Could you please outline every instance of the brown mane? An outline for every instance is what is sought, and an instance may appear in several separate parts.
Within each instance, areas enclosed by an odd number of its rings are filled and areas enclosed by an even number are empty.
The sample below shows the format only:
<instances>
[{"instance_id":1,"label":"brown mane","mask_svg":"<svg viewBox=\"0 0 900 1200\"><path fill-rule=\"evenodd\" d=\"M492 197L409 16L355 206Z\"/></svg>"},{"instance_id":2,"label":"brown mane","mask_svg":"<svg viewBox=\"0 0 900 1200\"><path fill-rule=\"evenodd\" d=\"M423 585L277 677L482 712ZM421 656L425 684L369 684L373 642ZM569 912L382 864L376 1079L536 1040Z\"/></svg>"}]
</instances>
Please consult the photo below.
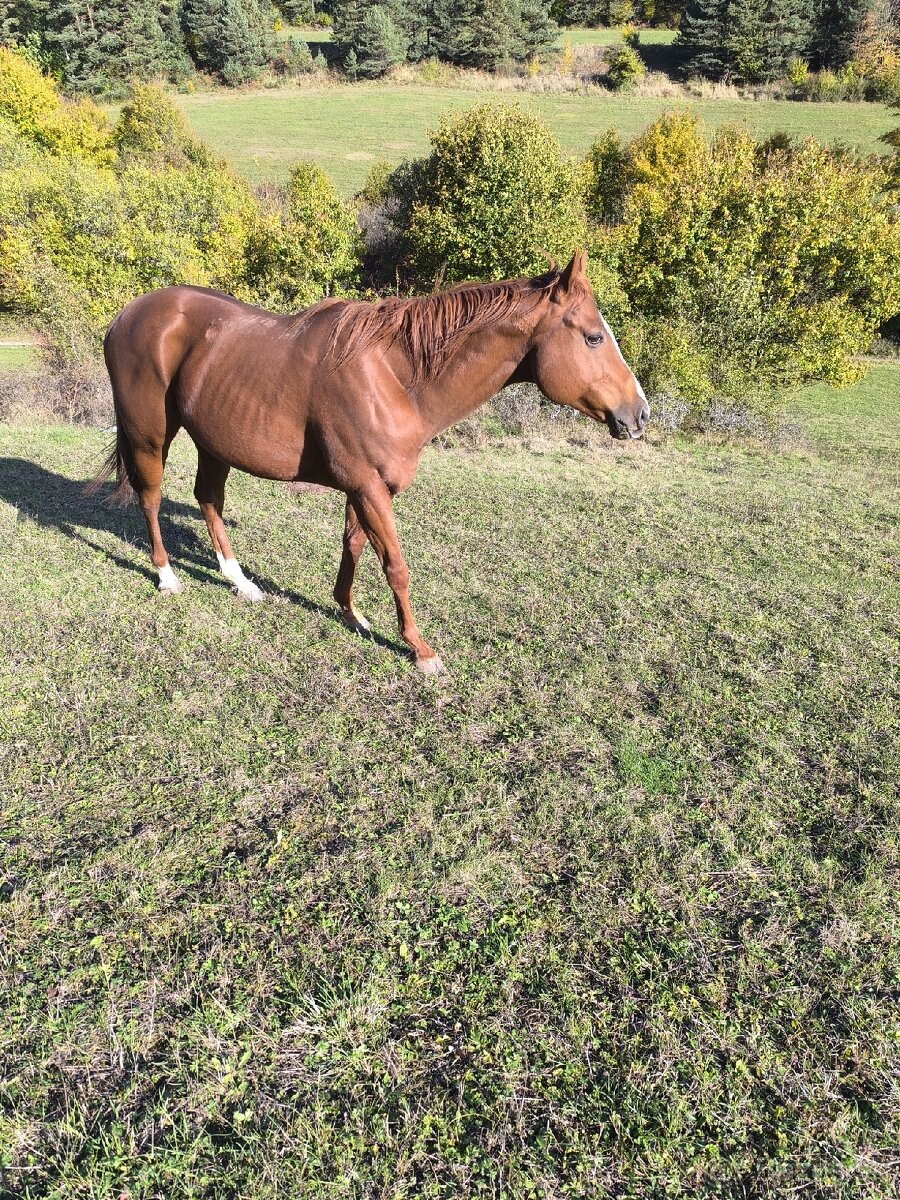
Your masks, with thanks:
<instances>
[{"instance_id":1,"label":"brown mane","mask_svg":"<svg viewBox=\"0 0 900 1200\"><path fill-rule=\"evenodd\" d=\"M433 382L465 337L482 330L513 312L525 297L534 297L538 303L560 280L560 272L554 269L539 277L483 283L464 283L430 295L410 298L391 297L374 303L349 302L337 318L330 337L328 352L336 368L376 344L399 344L413 370L413 385Z\"/></svg>"}]
</instances>

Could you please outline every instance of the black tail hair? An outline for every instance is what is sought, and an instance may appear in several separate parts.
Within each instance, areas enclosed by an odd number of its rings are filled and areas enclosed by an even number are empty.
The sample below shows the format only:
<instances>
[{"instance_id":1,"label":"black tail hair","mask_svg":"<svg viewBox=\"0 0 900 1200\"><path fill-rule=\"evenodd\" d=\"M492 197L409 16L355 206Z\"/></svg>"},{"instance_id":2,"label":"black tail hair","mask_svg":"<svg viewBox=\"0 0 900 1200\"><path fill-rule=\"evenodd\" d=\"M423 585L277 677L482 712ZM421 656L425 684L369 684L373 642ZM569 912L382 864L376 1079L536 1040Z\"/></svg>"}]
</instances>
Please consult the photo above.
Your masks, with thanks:
<instances>
[{"instance_id":1,"label":"black tail hair","mask_svg":"<svg viewBox=\"0 0 900 1200\"><path fill-rule=\"evenodd\" d=\"M130 444L122 428L117 411L117 421L116 438L95 476L85 487L85 494L91 495L97 492L110 475L115 473L117 485L104 502L111 505L124 505L130 502L134 493L132 481L133 469L133 458Z\"/></svg>"}]
</instances>

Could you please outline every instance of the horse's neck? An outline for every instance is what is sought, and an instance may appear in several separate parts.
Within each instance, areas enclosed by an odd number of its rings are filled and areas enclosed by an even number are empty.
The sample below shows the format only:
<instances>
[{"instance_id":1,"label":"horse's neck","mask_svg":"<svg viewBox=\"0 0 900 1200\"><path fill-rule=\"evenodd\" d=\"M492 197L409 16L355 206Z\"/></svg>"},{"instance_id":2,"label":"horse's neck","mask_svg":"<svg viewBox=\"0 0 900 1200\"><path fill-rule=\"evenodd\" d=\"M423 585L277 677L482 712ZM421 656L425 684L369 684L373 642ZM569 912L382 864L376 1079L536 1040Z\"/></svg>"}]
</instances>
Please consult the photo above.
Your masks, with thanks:
<instances>
[{"instance_id":1,"label":"horse's neck","mask_svg":"<svg viewBox=\"0 0 900 1200\"><path fill-rule=\"evenodd\" d=\"M511 325L499 330L481 331L466 339L434 381L418 391L418 404L427 440L470 415L499 391L520 368L531 339L531 329L518 329Z\"/></svg>"}]
</instances>

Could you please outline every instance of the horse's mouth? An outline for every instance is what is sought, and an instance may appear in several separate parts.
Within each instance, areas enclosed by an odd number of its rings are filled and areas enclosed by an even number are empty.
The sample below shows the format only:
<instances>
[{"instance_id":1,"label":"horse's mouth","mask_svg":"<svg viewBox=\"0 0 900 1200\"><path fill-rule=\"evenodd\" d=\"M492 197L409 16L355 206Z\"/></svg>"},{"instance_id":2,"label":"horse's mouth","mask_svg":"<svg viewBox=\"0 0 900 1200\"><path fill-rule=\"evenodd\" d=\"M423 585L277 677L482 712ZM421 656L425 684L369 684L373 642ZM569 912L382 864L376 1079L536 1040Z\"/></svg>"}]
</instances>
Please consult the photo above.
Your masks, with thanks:
<instances>
[{"instance_id":1,"label":"horse's mouth","mask_svg":"<svg viewBox=\"0 0 900 1200\"><path fill-rule=\"evenodd\" d=\"M623 421L612 414L608 414L606 418L607 425L612 437L617 440L636 440L642 438L642 431L640 428L632 429Z\"/></svg>"}]
</instances>

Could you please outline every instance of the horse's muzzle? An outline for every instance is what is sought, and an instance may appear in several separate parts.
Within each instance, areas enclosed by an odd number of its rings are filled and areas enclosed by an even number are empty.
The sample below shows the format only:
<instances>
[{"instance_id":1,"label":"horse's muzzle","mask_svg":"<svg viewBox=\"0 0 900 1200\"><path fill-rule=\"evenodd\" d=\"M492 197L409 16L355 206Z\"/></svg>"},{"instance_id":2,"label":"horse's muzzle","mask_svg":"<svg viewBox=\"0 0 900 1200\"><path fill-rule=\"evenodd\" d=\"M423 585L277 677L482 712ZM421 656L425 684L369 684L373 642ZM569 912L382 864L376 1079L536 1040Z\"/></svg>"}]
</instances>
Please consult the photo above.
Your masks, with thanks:
<instances>
[{"instance_id":1,"label":"horse's muzzle","mask_svg":"<svg viewBox=\"0 0 900 1200\"><path fill-rule=\"evenodd\" d=\"M635 440L641 437L650 415L649 405L645 401L640 412L637 417L633 427L625 420L612 413L607 414L606 421L611 435L617 440Z\"/></svg>"}]
</instances>

